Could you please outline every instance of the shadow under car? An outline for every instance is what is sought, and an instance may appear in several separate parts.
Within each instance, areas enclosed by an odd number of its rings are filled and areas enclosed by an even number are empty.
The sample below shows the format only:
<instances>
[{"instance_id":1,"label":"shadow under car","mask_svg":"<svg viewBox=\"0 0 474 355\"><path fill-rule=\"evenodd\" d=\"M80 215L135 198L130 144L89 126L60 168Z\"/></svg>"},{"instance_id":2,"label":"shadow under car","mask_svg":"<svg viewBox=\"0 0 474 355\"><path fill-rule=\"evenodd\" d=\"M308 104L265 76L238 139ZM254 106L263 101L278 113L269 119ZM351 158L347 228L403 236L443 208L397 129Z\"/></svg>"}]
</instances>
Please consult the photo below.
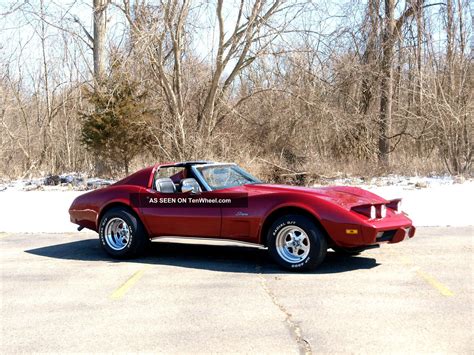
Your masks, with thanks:
<instances>
[{"instance_id":1,"label":"shadow under car","mask_svg":"<svg viewBox=\"0 0 474 355\"><path fill-rule=\"evenodd\" d=\"M153 242L144 255L140 257L125 260L129 262L157 265L163 265L226 272L274 274L283 274L292 273L282 269L272 261L267 251L250 247L231 246L198 245L175 243ZM67 260L94 261L121 262L108 256L102 249L98 239L86 239L65 243L57 244L24 251L33 255L44 257ZM315 270L310 272L304 272L310 274L326 274L347 272L355 270L374 268L379 265L374 258L359 256L351 256L341 255L328 250L326 258L322 264Z\"/></svg>"}]
</instances>

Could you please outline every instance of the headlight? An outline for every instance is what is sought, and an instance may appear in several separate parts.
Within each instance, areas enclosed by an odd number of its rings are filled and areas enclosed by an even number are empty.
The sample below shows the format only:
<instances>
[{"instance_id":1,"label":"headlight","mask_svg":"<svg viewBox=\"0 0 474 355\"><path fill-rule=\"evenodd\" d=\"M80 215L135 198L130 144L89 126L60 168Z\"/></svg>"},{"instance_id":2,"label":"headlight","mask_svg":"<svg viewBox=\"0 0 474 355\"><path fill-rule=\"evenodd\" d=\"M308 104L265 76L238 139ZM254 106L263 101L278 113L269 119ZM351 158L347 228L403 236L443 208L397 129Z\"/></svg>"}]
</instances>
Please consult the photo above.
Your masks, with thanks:
<instances>
[{"instance_id":1,"label":"headlight","mask_svg":"<svg viewBox=\"0 0 474 355\"><path fill-rule=\"evenodd\" d=\"M370 217L371 219L375 219L376 217L376 208L375 206L371 206L370 209Z\"/></svg>"},{"instance_id":2,"label":"headlight","mask_svg":"<svg viewBox=\"0 0 474 355\"><path fill-rule=\"evenodd\" d=\"M359 206L355 206L351 208L351 210L358 213L366 216L370 218L371 219L375 219L377 215L376 207L373 205L363 205Z\"/></svg>"},{"instance_id":3,"label":"headlight","mask_svg":"<svg viewBox=\"0 0 474 355\"><path fill-rule=\"evenodd\" d=\"M397 199L390 201L388 205L387 203L387 207L391 208L393 210L397 213L401 213L402 211L402 200L400 199Z\"/></svg>"},{"instance_id":4,"label":"headlight","mask_svg":"<svg viewBox=\"0 0 474 355\"><path fill-rule=\"evenodd\" d=\"M387 214L387 210L386 206L382 204L381 206L380 204L380 218L385 218Z\"/></svg>"}]
</instances>

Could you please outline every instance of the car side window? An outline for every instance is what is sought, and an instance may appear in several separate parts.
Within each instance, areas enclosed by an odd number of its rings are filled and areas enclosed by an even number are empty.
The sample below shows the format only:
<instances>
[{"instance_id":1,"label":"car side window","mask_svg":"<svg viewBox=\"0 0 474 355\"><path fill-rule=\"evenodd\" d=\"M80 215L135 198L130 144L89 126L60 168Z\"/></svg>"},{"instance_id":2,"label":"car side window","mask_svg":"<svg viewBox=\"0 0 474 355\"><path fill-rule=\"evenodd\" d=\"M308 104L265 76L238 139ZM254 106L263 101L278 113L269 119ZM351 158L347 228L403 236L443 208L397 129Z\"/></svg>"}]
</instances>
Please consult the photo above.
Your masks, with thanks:
<instances>
[{"instance_id":1,"label":"car side window","mask_svg":"<svg viewBox=\"0 0 474 355\"><path fill-rule=\"evenodd\" d=\"M179 184L180 181L184 178L186 178L185 174L186 170L182 167L161 167L157 172L155 179L156 178L170 178L175 184Z\"/></svg>"},{"instance_id":2,"label":"car side window","mask_svg":"<svg viewBox=\"0 0 474 355\"><path fill-rule=\"evenodd\" d=\"M172 179L171 180L175 186L174 191L179 191L179 187L180 183L181 180L186 178L186 169L183 167L169 166L171 167L161 167L155 174L155 182L159 179L164 179L162 178L170 179ZM154 186L156 191L157 190L158 190L157 186Z\"/></svg>"},{"instance_id":3,"label":"car side window","mask_svg":"<svg viewBox=\"0 0 474 355\"><path fill-rule=\"evenodd\" d=\"M161 190L156 186L156 182L160 179L171 179L171 180L175 187L173 192L182 192L182 182L185 181L187 185L192 185L194 186L193 190L200 192L202 191L202 187L196 179L195 181L193 174L185 167L181 167L171 166L169 167L161 167L155 174L155 179L154 177L155 184L154 189L158 191Z\"/></svg>"}]
</instances>

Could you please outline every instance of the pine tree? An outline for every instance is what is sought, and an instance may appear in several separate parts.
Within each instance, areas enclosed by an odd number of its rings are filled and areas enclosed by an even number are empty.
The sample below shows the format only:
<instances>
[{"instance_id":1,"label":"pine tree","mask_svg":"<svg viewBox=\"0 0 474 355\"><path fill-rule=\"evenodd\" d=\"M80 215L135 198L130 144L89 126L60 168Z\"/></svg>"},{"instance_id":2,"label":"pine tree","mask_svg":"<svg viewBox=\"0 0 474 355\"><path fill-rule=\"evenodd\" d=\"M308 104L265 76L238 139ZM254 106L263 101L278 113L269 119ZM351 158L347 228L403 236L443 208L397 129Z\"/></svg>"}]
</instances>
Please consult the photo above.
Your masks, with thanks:
<instances>
[{"instance_id":1,"label":"pine tree","mask_svg":"<svg viewBox=\"0 0 474 355\"><path fill-rule=\"evenodd\" d=\"M93 112L82 112L82 142L90 152L94 154L98 160L102 160L102 165L109 167L123 169L128 175L131 160L146 148L151 136L149 127L151 112L147 109L146 100L146 92L140 90L138 83L118 75L113 75L101 83L100 90L87 90L87 98L94 108Z\"/></svg>"}]
</instances>

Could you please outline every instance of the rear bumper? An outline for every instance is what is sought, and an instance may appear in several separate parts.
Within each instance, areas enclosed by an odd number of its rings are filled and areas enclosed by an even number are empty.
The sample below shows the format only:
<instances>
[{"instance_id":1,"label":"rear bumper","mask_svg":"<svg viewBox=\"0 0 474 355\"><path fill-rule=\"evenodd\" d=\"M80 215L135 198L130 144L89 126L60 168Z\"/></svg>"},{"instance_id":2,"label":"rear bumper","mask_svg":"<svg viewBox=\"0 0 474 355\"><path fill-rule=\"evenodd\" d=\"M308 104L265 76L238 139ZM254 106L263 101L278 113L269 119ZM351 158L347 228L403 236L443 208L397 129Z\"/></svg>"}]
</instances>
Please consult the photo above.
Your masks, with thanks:
<instances>
[{"instance_id":1,"label":"rear bumper","mask_svg":"<svg viewBox=\"0 0 474 355\"><path fill-rule=\"evenodd\" d=\"M94 222L97 215L95 211L91 210L79 210L70 208L69 211L70 219L71 223L77 224L78 226L92 230L96 231L96 226L95 222Z\"/></svg>"}]
</instances>

